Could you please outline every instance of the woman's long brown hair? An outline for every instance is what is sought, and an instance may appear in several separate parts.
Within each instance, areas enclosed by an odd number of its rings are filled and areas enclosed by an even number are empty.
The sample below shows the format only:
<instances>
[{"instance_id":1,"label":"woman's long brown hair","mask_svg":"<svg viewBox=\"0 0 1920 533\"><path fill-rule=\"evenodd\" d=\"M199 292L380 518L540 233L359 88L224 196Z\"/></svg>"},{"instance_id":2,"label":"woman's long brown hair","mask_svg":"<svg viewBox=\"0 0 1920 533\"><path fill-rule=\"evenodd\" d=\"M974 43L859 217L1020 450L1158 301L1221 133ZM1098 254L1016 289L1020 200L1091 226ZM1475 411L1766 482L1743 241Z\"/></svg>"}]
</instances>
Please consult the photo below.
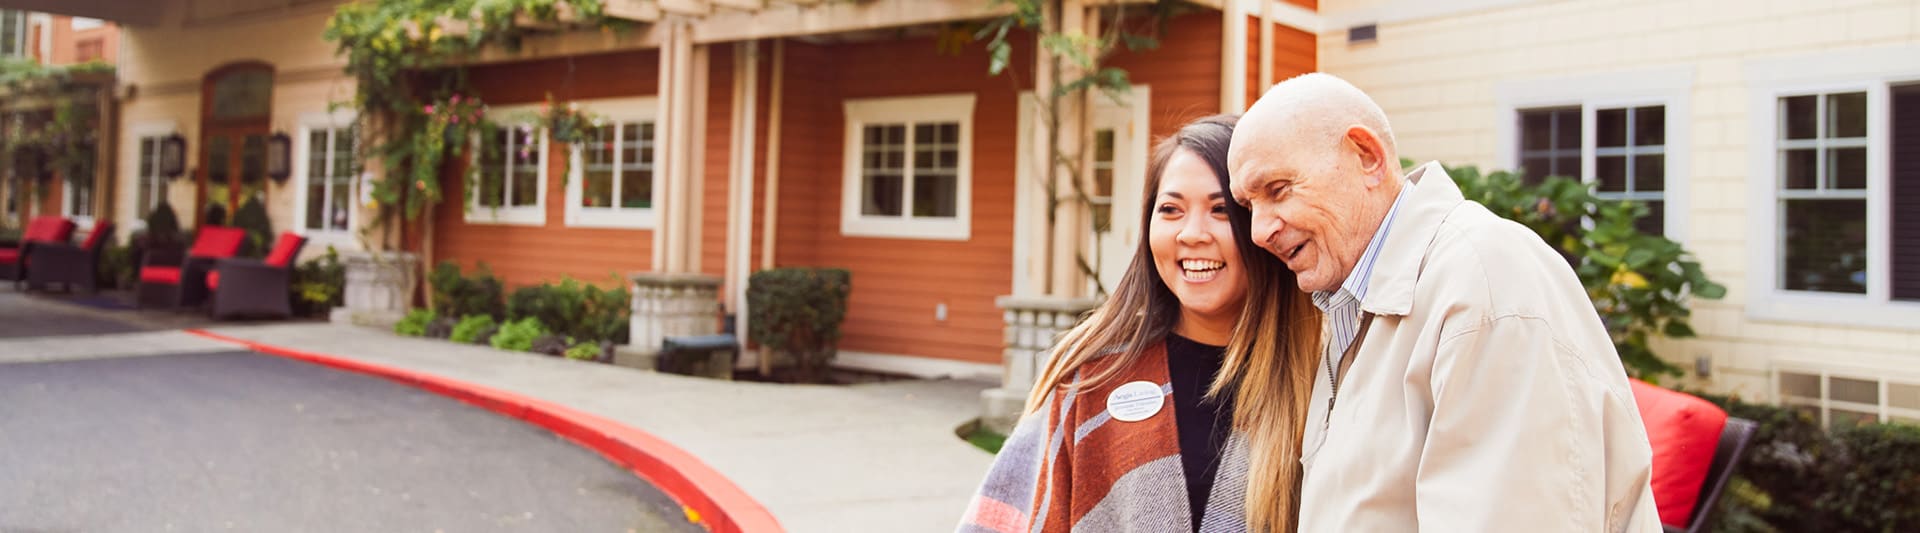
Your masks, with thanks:
<instances>
[{"instance_id":1,"label":"woman's long brown hair","mask_svg":"<svg viewBox=\"0 0 1920 533\"><path fill-rule=\"evenodd\" d=\"M1247 440L1250 465L1246 502L1249 531L1291 531L1295 524L1300 447L1321 331L1319 312L1298 288L1293 274L1270 253L1254 245L1250 237L1250 211L1230 200L1226 207L1249 287L1243 310L1230 341L1222 368L1208 393L1209 397L1232 395L1235 403L1234 426ZM1148 228L1164 171L1177 150L1187 150L1203 159L1214 172L1223 191L1230 191L1226 160L1236 115L1217 115L1196 120L1156 144L1150 159L1141 208L1140 233L1132 259L1107 300L1061 337L1028 399L1027 412L1038 411L1052 391L1065 386L1095 388L1113 379L1121 370L1138 364L1146 349L1166 339L1180 317L1180 303L1161 278L1151 257ZM1090 360L1113 357L1110 363L1073 383L1073 378Z\"/></svg>"}]
</instances>

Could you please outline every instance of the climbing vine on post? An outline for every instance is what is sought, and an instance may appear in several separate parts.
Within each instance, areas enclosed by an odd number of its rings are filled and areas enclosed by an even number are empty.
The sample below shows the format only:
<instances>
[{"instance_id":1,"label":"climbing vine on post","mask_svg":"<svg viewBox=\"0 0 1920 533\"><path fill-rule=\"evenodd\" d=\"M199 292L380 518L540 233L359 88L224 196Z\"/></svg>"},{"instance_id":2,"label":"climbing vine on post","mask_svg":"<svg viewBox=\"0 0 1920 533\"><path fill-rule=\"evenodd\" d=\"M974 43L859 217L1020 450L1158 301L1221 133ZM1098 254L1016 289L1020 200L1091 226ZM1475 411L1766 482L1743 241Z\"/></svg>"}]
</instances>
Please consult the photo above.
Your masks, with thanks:
<instances>
[{"instance_id":1,"label":"climbing vine on post","mask_svg":"<svg viewBox=\"0 0 1920 533\"><path fill-rule=\"evenodd\" d=\"M1013 61L1015 30L1031 32L1048 59L1037 65L1053 82L1050 89L1036 95L1037 117L1046 123L1049 169L1038 173L1047 191L1048 226L1058 224L1056 217L1062 202L1077 202L1088 211L1095 204L1088 187L1085 147L1091 144L1091 131L1061 132L1067 102L1076 98L1091 105L1090 91L1097 91L1116 102L1126 102L1132 85L1126 70L1105 64L1108 58L1118 50L1141 51L1157 48L1167 20L1183 7L1177 1L1161 0L1145 5L1117 3L1088 10L1087 16L1097 18L1097 32L1090 33L1084 28L1070 28L1047 18L1081 4L1052 0L993 0L994 7L1011 7L1012 12L986 22L971 38L985 41L989 56L989 75L1008 74ZM1099 283L1097 270L1084 249L1075 251L1077 266L1103 294L1106 288ZM1075 151L1062 149L1061 135L1079 135L1084 140ZM1071 195L1062 198L1056 185L1064 178L1071 186ZM1023 85L1017 71L1008 75L1017 88Z\"/></svg>"}]
</instances>

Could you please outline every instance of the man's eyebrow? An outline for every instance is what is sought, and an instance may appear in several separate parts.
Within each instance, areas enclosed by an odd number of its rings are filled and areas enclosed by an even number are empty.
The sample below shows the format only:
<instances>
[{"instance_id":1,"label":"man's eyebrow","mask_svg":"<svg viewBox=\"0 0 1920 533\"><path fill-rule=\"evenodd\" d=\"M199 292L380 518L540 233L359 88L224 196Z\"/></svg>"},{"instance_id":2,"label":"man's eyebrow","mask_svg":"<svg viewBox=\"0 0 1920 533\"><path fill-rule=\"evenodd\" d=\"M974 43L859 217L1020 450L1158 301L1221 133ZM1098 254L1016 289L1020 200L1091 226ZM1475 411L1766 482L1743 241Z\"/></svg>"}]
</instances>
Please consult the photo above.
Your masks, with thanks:
<instances>
[{"instance_id":1,"label":"man's eyebrow","mask_svg":"<svg viewBox=\"0 0 1920 533\"><path fill-rule=\"evenodd\" d=\"M1161 196L1169 196L1175 199L1184 200L1184 195L1178 192L1172 191L1165 191L1161 193Z\"/></svg>"}]
</instances>

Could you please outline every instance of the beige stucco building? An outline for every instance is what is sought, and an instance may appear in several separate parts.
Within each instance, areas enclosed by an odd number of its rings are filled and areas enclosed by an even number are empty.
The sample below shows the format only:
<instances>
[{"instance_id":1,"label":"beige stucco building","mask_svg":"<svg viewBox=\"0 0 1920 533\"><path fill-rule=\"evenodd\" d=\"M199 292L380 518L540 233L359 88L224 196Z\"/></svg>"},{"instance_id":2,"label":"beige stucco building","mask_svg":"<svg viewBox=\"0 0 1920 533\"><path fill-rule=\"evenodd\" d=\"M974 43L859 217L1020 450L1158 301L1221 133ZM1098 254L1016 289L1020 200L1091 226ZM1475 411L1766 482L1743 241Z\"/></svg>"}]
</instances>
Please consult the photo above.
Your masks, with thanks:
<instances>
[{"instance_id":1,"label":"beige stucco building","mask_svg":"<svg viewBox=\"0 0 1920 533\"><path fill-rule=\"evenodd\" d=\"M1389 113L1403 156L1459 164L1583 176L1615 195L1663 203L1664 220L1648 223L1694 251L1712 277L1730 289L1723 300L1693 302L1693 323L1700 338L1656 346L1663 356L1689 369L1688 384L1758 400L1809 406L1836 424L1864 418L1920 422L1920 150L1920 1L1724 1L1476 0L1451 2L1336 0L1321 2L1320 67L1368 90Z\"/></svg>"}]
</instances>

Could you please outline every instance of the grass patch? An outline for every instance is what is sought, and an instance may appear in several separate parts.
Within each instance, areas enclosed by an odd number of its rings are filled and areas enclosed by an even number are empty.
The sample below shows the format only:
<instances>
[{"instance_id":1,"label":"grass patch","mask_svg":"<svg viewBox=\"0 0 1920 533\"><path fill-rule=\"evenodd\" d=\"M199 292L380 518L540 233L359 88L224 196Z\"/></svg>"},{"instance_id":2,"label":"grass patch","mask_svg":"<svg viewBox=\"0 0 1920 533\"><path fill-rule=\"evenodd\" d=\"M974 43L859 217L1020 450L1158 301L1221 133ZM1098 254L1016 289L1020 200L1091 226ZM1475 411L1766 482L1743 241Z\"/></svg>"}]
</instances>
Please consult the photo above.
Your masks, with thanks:
<instances>
[{"instance_id":1,"label":"grass patch","mask_svg":"<svg viewBox=\"0 0 1920 533\"><path fill-rule=\"evenodd\" d=\"M966 435L965 438L969 443L990 453L997 453L1002 447L1007 436L981 427L974 430Z\"/></svg>"}]
</instances>

